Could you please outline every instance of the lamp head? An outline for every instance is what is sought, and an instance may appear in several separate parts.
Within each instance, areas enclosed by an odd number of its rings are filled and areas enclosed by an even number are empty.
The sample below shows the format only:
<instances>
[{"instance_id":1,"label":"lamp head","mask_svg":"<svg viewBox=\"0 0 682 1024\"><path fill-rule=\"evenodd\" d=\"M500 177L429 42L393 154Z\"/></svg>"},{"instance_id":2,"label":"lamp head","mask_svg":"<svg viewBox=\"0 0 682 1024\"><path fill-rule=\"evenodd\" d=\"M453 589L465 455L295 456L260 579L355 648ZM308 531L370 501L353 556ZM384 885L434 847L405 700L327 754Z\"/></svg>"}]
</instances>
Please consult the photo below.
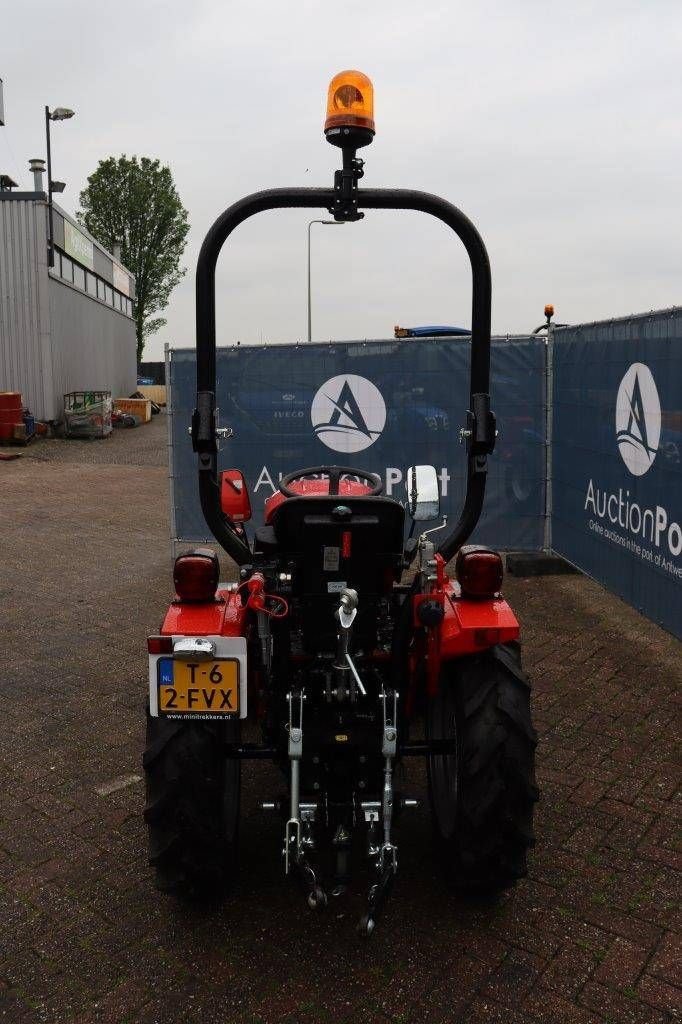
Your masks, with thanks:
<instances>
[{"instance_id":1,"label":"lamp head","mask_svg":"<svg viewBox=\"0 0 682 1024\"><path fill-rule=\"evenodd\" d=\"M69 108L61 107L56 107L49 115L52 121L66 120L72 118L75 112Z\"/></svg>"},{"instance_id":2,"label":"lamp head","mask_svg":"<svg viewBox=\"0 0 682 1024\"><path fill-rule=\"evenodd\" d=\"M375 130L373 106L373 88L371 80L361 72L356 70L347 70L339 73L331 80L328 91L327 110L324 131L328 142L341 148L351 147L356 149L369 144L373 141Z\"/></svg>"}]
</instances>

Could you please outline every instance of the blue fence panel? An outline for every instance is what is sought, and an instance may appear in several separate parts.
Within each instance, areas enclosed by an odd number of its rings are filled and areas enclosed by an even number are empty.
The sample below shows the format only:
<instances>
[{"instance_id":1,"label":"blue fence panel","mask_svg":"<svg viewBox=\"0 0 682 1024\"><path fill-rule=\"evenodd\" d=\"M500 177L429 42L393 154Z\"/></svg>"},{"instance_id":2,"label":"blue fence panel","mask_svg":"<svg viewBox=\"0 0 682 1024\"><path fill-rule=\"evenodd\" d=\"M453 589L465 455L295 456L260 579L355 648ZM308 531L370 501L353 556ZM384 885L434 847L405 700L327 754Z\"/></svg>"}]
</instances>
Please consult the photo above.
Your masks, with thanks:
<instances>
[{"instance_id":1,"label":"blue fence panel","mask_svg":"<svg viewBox=\"0 0 682 1024\"><path fill-rule=\"evenodd\" d=\"M217 352L217 399L220 423L234 428L235 438L222 444L220 468L240 467L247 478L254 512L253 525L262 522L262 506L282 475L299 468L329 463L352 465L379 473L385 480L387 493L405 500L404 475L408 465L426 463L435 465L440 475L444 510L453 522L462 507L466 470L465 450L456 443L468 403L469 341L454 338L223 348ZM485 511L474 538L504 549L531 550L543 547L545 451L544 339L495 339L492 349L492 396L501 434L491 460ZM207 531L198 502L196 461L187 432L196 394L194 349L176 349L171 351L172 423L172 466L176 536L181 540L207 540Z\"/></svg>"},{"instance_id":2,"label":"blue fence panel","mask_svg":"<svg viewBox=\"0 0 682 1024\"><path fill-rule=\"evenodd\" d=\"M681 637L682 628L682 310L678 309L556 331L554 346L553 479L552 546L559 553L656 622Z\"/></svg>"}]
</instances>

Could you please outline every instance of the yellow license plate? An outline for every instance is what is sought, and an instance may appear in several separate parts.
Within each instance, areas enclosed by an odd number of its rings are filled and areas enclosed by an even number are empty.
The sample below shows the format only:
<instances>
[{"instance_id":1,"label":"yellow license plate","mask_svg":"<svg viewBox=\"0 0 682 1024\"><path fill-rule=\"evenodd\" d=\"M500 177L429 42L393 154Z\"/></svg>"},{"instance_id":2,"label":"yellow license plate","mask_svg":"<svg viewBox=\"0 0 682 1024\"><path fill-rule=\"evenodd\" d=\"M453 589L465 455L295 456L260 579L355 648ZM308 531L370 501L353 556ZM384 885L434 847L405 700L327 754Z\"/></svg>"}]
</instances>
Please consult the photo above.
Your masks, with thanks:
<instances>
[{"instance_id":1,"label":"yellow license plate","mask_svg":"<svg viewBox=\"0 0 682 1024\"><path fill-rule=\"evenodd\" d=\"M217 658L210 660L164 658L158 660L158 709L160 715L179 718L209 718L239 714L239 662L232 658Z\"/></svg>"}]
</instances>

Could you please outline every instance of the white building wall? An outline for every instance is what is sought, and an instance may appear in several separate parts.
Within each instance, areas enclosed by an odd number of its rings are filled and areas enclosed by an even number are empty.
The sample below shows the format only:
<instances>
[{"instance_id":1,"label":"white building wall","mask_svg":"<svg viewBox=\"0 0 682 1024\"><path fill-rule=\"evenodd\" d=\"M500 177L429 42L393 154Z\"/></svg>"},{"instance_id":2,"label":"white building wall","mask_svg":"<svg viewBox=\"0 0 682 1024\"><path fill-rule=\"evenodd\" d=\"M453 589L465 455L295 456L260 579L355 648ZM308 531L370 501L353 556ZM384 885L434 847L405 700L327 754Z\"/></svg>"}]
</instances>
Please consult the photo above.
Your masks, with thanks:
<instances>
[{"instance_id":1,"label":"white building wall","mask_svg":"<svg viewBox=\"0 0 682 1024\"><path fill-rule=\"evenodd\" d=\"M0 389L21 391L24 403L38 419L59 420L63 412L63 395L72 390L110 390L113 397L127 396L136 389L137 376L135 326L130 317L47 271L47 215L45 198L40 194L26 193L25 198L14 193L11 198L0 198Z\"/></svg>"},{"instance_id":2,"label":"white building wall","mask_svg":"<svg viewBox=\"0 0 682 1024\"><path fill-rule=\"evenodd\" d=\"M26 199L16 197L0 201L0 390L16 390L22 393L24 402L39 418L53 419L56 413L53 396L54 392L50 351L47 262L46 206L39 197L29 194Z\"/></svg>"},{"instance_id":3,"label":"white building wall","mask_svg":"<svg viewBox=\"0 0 682 1024\"><path fill-rule=\"evenodd\" d=\"M49 299L51 334L52 366L54 397L62 414L64 393L78 390L110 390L114 398L127 396L136 390L137 372L135 328L131 319L94 298L58 279L49 277Z\"/></svg>"}]
</instances>

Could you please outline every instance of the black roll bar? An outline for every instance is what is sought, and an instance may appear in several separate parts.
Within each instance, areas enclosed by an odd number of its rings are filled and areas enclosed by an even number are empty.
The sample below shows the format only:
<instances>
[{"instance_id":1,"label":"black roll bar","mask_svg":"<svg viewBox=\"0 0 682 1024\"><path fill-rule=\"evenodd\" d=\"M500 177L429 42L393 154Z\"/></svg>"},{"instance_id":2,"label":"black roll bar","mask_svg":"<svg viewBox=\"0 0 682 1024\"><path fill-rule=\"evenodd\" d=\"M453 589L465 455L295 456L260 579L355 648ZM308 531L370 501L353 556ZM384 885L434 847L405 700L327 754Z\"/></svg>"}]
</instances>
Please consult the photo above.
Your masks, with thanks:
<instances>
[{"instance_id":1,"label":"black roll bar","mask_svg":"<svg viewBox=\"0 0 682 1024\"><path fill-rule=\"evenodd\" d=\"M198 457L200 499L204 517L215 538L239 565L249 562L252 556L249 546L235 533L233 520L222 512L217 477L217 448L215 414L216 368L215 269L222 246L236 227L257 213L281 208L333 208L337 197L333 189L290 188L266 190L243 198L222 213L207 233L199 254L196 279L197 365L197 404L192 419L192 442ZM420 211L434 216L452 228L465 246L472 269L472 312L470 386L470 403L464 435L467 445L468 467L465 502L458 522L438 548L447 562L469 537L480 516L484 498L488 455L493 450L495 439L495 418L490 409L489 385L490 365L491 280L488 256L482 239L474 225L459 209L440 197L417 191L401 189L357 189L357 208Z\"/></svg>"}]
</instances>

